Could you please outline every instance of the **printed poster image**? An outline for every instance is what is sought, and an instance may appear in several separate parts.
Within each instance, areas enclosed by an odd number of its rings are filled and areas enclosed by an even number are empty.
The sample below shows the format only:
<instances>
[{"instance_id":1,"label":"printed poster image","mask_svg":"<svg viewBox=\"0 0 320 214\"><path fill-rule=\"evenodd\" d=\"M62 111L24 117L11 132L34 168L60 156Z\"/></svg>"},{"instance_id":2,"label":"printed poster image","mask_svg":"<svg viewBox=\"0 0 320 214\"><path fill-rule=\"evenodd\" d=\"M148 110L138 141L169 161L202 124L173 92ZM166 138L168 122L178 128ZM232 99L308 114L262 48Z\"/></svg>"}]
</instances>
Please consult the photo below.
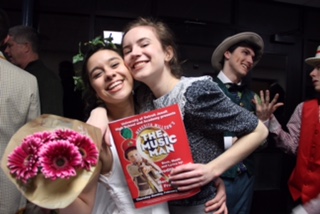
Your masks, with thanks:
<instances>
[{"instance_id":1,"label":"printed poster image","mask_svg":"<svg viewBox=\"0 0 320 214\"><path fill-rule=\"evenodd\" d=\"M199 192L199 188L191 191L180 192L171 185L169 179L169 175L172 169L176 166L193 162L191 151L189 145L188 138L185 129L180 110L178 105L173 105L168 107L141 114L108 123L114 139L122 167L136 208L140 208L166 202L172 200L187 198L192 196Z\"/></svg>"}]
</instances>

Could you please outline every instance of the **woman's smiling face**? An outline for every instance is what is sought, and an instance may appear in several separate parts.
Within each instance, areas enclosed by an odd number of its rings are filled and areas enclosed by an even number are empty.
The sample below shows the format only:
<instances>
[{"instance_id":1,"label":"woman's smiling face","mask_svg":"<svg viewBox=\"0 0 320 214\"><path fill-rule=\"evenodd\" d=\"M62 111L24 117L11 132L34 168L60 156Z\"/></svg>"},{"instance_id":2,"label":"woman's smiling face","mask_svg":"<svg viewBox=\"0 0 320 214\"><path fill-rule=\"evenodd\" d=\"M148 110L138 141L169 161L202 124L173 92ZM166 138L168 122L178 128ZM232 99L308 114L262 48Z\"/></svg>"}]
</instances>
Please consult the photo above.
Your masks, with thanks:
<instances>
[{"instance_id":1,"label":"woman's smiling face","mask_svg":"<svg viewBox=\"0 0 320 214\"><path fill-rule=\"evenodd\" d=\"M106 104L111 103L120 102L125 100L131 95L133 87L133 79L127 67L126 67L122 58L119 54L114 51L103 49L105 50L100 50L93 54L89 59L87 64L87 68L89 80L92 87L95 91L98 97L103 100Z\"/></svg>"},{"instance_id":2,"label":"woman's smiling face","mask_svg":"<svg viewBox=\"0 0 320 214\"><path fill-rule=\"evenodd\" d=\"M123 50L124 60L126 64L129 68L132 74L135 79L140 81L145 82L147 78L158 75L166 69L166 64L171 58L168 57L166 52L164 51L158 38L155 33L155 31L152 27L146 26L139 26L133 28L127 32L123 39Z\"/></svg>"}]
</instances>

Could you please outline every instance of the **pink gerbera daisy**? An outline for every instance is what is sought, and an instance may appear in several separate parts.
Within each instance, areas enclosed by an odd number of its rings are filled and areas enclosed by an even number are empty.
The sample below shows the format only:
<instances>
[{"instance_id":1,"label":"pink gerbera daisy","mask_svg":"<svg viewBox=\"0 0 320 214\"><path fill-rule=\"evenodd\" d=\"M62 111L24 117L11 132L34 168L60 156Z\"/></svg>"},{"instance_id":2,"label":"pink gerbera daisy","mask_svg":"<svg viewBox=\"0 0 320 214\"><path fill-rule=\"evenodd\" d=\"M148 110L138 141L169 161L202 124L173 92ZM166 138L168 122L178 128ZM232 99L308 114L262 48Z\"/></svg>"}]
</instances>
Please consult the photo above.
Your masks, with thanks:
<instances>
[{"instance_id":1,"label":"pink gerbera daisy","mask_svg":"<svg viewBox=\"0 0 320 214\"><path fill-rule=\"evenodd\" d=\"M41 141L43 144L51 141L55 139L56 139L56 137L55 133L45 131L43 132L39 132L34 134L28 137L32 137L34 140Z\"/></svg>"},{"instance_id":2,"label":"pink gerbera daisy","mask_svg":"<svg viewBox=\"0 0 320 214\"><path fill-rule=\"evenodd\" d=\"M76 132L72 130L66 129L63 130L61 129L55 131L56 139L65 140L70 141L68 142L73 142L75 140L76 136L80 135Z\"/></svg>"},{"instance_id":3,"label":"pink gerbera daisy","mask_svg":"<svg viewBox=\"0 0 320 214\"><path fill-rule=\"evenodd\" d=\"M42 168L41 170L45 177L55 181L58 178L65 178L67 179L76 175L76 168L81 165L82 158L77 147L73 144L65 140L56 140L58 141L53 141L46 144L41 147L39 154L40 158L39 158Z\"/></svg>"},{"instance_id":4,"label":"pink gerbera daisy","mask_svg":"<svg viewBox=\"0 0 320 214\"><path fill-rule=\"evenodd\" d=\"M28 136L23 140L22 144L13 151L8 157L8 168L10 169L10 173L14 175L20 180L25 183L31 178L35 177L37 175L38 171L39 164L38 161L38 152L39 148L43 145L41 139L37 137L34 138L33 136Z\"/></svg>"},{"instance_id":5,"label":"pink gerbera daisy","mask_svg":"<svg viewBox=\"0 0 320 214\"><path fill-rule=\"evenodd\" d=\"M95 166L97 163L99 154L96 146L92 140L86 136L82 135L78 135L75 140L75 144L78 148L81 155L82 155L82 159L81 168L85 169L89 171L91 166Z\"/></svg>"}]
</instances>

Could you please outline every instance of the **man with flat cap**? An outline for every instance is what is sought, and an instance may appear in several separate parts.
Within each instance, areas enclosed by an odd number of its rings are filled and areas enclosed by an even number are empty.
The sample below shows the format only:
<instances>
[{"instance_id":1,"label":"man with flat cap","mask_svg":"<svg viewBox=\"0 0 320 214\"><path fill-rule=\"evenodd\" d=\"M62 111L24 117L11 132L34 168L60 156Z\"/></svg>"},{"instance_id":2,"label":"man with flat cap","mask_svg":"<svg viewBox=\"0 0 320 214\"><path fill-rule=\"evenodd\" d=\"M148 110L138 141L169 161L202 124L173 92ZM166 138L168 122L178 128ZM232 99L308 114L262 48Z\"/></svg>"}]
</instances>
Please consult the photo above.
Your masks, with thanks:
<instances>
[{"instance_id":1,"label":"man with flat cap","mask_svg":"<svg viewBox=\"0 0 320 214\"><path fill-rule=\"evenodd\" d=\"M217 76L214 80L228 97L235 103L255 114L264 122L264 119L259 117L259 115L261 108L269 108L270 105L263 106L259 105L256 106L254 100L260 101L260 98L243 83L243 78L247 76L252 69L260 60L264 49L264 43L262 38L257 34L253 32L243 32L229 37L222 41L214 51L212 55L211 62L214 69L219 72ZM230 214L249 214L250 212L252 199L254 188L254 162L252 154L242 162L232 168L222 175L222 177L225 183L227 195L227 206ZM236 140L231 133L225 133L224 141L225 145L225 149L228 149ZM277 100L278 95L277 95L272 106L275 109L284 104L280 103L274 104Z\"/></svg>"}]
</instances>

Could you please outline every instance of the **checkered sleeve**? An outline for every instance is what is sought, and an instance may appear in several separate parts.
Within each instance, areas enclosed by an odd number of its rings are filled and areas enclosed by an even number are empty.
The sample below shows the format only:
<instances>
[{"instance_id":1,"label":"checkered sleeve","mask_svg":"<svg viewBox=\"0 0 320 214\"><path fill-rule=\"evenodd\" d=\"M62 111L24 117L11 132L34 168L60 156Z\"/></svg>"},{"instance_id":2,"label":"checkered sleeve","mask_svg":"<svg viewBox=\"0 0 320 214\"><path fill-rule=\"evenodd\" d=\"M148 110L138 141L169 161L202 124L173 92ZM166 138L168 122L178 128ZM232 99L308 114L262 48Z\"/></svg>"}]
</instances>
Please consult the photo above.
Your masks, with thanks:
<instances>
[{"instance_id":1,"label":"checkered sleeve","mask_svg":"<svg viewBox=\"0 0 320 214\"><path fill-rule=\"evenodd\" d=\"M277 120L274 116L270 119L269 124L269 130L271 134L272 132L274 138L276 142L277 147L278 147L282 149L287 153L296 155L297 151L300 137L301 121L301 119L303 103L300 103L296 108L287 124L288 132L284 131L281 127L281 126Z\"/></svg>"}]
</instances>

